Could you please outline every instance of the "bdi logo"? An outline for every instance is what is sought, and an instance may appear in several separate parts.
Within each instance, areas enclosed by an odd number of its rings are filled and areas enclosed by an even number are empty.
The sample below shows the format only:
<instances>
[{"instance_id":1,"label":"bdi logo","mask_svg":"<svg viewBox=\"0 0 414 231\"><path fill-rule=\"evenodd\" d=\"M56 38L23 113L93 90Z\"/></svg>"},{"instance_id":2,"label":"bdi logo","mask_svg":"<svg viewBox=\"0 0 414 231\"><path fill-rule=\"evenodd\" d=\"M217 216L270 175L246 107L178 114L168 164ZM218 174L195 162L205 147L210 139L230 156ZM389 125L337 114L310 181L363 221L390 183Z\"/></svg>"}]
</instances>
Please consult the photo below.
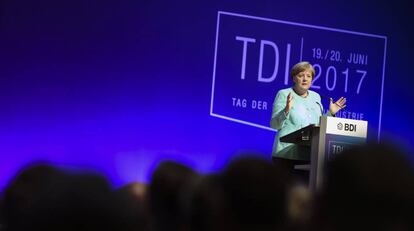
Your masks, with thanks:
<instances>
[{"instance_id":1,"label":"bdi logo","mask_svg":"<svg viewBox=\"0 0 414 231\"><path fill-rule=\"evenodd\" d=\"M357 126L356 124L350 124L346 123L342 124L343 123L338 123L337 127L339 131L340 130L348 131L352 132L356 132Z\"/></svg>"}]
</instances>

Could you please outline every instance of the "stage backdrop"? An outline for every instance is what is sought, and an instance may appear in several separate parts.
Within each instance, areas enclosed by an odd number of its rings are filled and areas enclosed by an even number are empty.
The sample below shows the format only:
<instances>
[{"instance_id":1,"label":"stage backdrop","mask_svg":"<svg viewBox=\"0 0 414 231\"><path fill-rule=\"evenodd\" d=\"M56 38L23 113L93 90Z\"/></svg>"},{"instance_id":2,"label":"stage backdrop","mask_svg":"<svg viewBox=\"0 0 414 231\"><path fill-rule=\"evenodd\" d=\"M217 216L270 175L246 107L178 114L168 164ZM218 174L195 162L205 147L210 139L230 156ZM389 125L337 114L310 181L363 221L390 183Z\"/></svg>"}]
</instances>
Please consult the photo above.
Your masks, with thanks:
<instances>
[{"instance_id":1,"label":"stage backdrop","mask_svg":"<svg viewBox=\"0 0 414 231\"><path fill-rule=\"evenodd\" d=\"M117 186L133 181L148 181L152 170L161 160L170 159L184 163L203 173L220 170L229 160L243 152L251 152L270 160L275 131L269 127L272 105L276 92L292 85L288 72L292 65L303 60L313 63L317 72L312 89L321 94L323 107L327 109L330 98L347 97L347 107L338 116L347 118L367 120L369 128L368 137L372 140L390 140L409 150L414 147L409 141L413 138L412 107L411 93L412 89L413 19L409 11L408 2L348 1L344 3L309 1L168 1L101 0L97 1L72 0L54 1L4 0L0 4L0 190L21 167L34 161L46 161L60 165L92 168L106 175Z\"/></svg>"}]
</instances>

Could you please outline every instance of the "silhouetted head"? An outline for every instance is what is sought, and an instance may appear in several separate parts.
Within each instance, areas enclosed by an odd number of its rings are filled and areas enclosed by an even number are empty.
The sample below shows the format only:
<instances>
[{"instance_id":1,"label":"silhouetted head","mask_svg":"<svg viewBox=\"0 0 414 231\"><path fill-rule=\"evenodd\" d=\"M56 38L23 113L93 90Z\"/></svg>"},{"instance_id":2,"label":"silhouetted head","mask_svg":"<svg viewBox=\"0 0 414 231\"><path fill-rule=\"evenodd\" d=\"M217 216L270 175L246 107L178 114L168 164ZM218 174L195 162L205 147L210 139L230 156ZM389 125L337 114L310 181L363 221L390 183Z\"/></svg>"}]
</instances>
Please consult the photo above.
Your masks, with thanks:
<instances>
[{"instance_id":1,"label":"silhouetted head","mask_svg":"<svg viewBox=\"0 0 414 231\"><path fill-rule=\"evenodd\" d=\"M230 211L226 202L225 201L220 175L205 175L207 176L200 177L198 181L194 184L192 192L189 198L190 202L187 216L189 225L191 231L220 231L229 230L227 227L227 212Z\"/></svg>"},{"instance_id":2,"label":"silhouetted head","mask_svg":"<svg viewBox=\"0 0 414 231\"><path fill-rule=\"evenodd\" d=\"M325 184L325 188L321 196L323 215L327 221L332 230L348 230L355 227L364 228L372 230L410 230L408 228L412 222L414 207L414 175L412 165L404 155L394 147L388 145L378 144L371 144L354 148L337 155L328 165Z\"/></svg>"},{"instance_id":3,"label":"silhouetted head","mask_svg":"<svg viewBox=\"0 0 414 231\"><path fill-rule=\"evenodd\" d=\"M147 197L146 193L147 189L147 185L140 183L130 183L112 192L111 195L110 200L113 204L112 209L113 219L116 224L117 230L126 230L131 231L148 230L149 226L149 215Z\"/></svg>"},{"instance_id":4,"label":"silhouetted head","mask_svg":"<svg viewBox=\"0 0 414 231\"><path fill-rule=\"evenodd\" d=\"M23 169L12 181L5 191L3 209L5 230L11 231L18 230L32 231L43 230L108 230L110 222L111 222L107 205L107 196L111 189L106 179L97 173L82 171L65 171L47 164L37 164Z\"/></svg>"},{"instance_id":5,"label":"silhouetted head","mask_svg":"<svg viewBox=\"0 0 414 231\"><path fill-rule=\"evenodd\" d=\"M221 181L225 197L225 200L229 207L228 215L233 230L276 230L282 228L286 225L287 213L287 196L289 184L289 178L286 172L280 168L276 168L270 162L252 157L246 157L233 161L223 172Z\"/></svg>"},{"instance_id":6,"label":"silhouetted head","mask_svg":"<svg viewBox=\"0 0 414 231\"><path fill-rule=\"evenodd\" d=\"M183 201L184 203L186 192L193 181L198 175L195 171L188 167L178 163L169 161L165 161L158 165L152 176L151 182L149 188L149 200L150 210L154 220L155 229L160 231L165 230L178 230L185 223L185 214Z\"/></svg>"}]
</instances>

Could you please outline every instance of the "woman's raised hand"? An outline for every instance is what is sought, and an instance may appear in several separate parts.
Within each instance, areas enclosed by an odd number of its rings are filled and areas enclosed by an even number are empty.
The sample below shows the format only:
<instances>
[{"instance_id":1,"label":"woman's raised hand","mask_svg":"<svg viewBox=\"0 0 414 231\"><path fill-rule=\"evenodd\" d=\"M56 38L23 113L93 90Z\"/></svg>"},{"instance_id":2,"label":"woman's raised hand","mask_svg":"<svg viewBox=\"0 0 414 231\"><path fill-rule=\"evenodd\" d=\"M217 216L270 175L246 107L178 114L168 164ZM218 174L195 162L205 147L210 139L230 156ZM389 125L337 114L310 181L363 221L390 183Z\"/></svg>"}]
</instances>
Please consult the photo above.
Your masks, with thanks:
<instances>
[{"instance_id":1,"label":"woman's raised hand","mask_svg":"<svg viewBox=\"0 0 414 231\"><path fill-rule=\"evenodd\" d=\"M332 98L330 98L330 101L329 110L331 114L331 115L335 115L338 111L346 107L346 98L342 97L334 103Z\"/></svg>"},{"instance_id":2,"label":"woman's raised hand","mask_svg":"<svg viewBox=\"0 0 414 231\"><path fill-rule=\"evenodd\" d=\"M285 112L286 114L289 113L289 112L291 109L293 105L293 97L290 92L287 97L285 109Z\"/></svg>"}]
</instances>

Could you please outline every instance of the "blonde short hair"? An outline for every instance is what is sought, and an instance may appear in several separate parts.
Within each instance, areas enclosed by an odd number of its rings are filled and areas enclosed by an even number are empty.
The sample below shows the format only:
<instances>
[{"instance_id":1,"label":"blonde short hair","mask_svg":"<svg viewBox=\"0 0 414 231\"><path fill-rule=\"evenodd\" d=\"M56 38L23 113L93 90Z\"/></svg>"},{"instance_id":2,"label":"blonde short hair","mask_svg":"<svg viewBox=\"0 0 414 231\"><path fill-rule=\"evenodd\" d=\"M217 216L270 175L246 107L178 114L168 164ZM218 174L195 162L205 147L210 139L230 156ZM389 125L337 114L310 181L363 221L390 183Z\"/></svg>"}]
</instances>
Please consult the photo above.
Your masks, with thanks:
<instances>
[{"instance_id":1,"label":"blonde short hair","mask_svg":"<svg viewBox=\"0 0 414 231\"><path fill-rule=\"evenodd\" d=\"M298 63L293 66L290 72L290 75L292 79L301 72L306 71L304 70L309 70L311 72L312 78L313 79L315 75L315 71L313 67L309 62L303 61Z\"/></svg>"}]
</instances>

